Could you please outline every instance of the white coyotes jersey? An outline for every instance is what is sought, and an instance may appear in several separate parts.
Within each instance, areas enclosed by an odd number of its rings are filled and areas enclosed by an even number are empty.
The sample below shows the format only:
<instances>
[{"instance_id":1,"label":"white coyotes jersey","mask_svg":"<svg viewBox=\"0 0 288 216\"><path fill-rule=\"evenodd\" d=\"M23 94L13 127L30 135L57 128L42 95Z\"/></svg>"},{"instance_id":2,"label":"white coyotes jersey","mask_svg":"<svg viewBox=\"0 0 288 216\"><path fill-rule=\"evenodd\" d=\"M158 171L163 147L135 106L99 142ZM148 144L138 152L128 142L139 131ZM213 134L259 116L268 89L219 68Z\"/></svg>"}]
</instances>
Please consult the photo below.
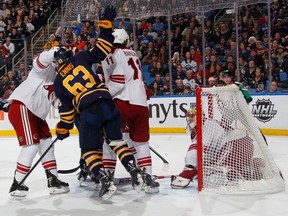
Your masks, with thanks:
<instances>
[{"instance_id":1,"label":"white coyotes jersey","mask_svg":"<svg viewBox=\"0 0 288 216\"><path fill-rule=\"evenodd\" d=\"M103 72L104 70L105 81L114 100L116 98L125 101L129 101L130 104L138 105L143 106L147 106L147 99L143 81L142 82L141 62L137 56L135 51L128 49L121 49L117 48L114 52L109 54L102 62Z\"/></svg>"},{"instance_id":2,"label":"white coyotes jersey","mask_svg":"<svg viewBox=\"0 0 288 216\"><path fill-rule=\"evenodd\" d=\"M21 102L26 105L27 108L35 115L44 120L45 120L50 110L52 102L55 98L53 90L53 82L56 76L55 65L53 62L55 49L51 49L48 51L43 51L33 62L33 67L28 76L26 80L17 87L8 99L9 102L16 100Z\"/></svg>"}]
</instances>

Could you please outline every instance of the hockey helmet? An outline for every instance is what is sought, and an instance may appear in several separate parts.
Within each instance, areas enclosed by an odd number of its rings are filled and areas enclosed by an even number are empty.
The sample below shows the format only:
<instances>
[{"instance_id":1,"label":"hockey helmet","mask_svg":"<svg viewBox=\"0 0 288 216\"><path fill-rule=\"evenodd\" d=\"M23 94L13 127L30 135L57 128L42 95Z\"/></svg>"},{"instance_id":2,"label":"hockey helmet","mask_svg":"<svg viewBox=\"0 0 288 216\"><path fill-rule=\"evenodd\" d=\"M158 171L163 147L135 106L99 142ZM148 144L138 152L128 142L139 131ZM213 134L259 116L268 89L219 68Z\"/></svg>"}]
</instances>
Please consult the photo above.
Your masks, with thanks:
<instances>
[{"instance_id":1,"label":"hockey helmet","mask_svg":"<svg viewBox=\"0 0 288 216\"><path fill-rule=\"evenodd\" d=\"M113 33L112 33L114 37L114 41L113 44L120 44L127 45L129 42L129 36L127 32L123 29L115 29Z\"/></svg>"},{"instance_id":2,"label":"hockey helmet","mask_svg":"<svg viewBox=\"0 0 288 216\"><path fill-rule=\"evenodd\" d=\"M54 53L54 57L55 59L59 66L60 65L61 65L69 61L70 57L72 57L73 53L73 52L65 47L60 47L59 50Z\"/></svg>"}]
</instances>

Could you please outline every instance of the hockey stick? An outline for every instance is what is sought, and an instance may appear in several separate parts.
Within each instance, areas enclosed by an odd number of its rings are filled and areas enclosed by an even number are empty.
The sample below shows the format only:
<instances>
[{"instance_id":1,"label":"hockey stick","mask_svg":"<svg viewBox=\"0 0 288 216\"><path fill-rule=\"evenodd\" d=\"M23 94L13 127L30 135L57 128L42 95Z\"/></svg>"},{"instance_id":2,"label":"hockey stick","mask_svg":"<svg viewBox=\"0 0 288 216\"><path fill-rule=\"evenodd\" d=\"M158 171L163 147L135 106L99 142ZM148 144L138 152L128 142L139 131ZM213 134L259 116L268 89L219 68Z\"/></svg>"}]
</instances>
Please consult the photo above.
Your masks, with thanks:
<instances>
[{"instance_id":1,"label":"hockey stick","mask_svg":"<svg viewBox=\"0 0 288 216\"><path fill-rule=\"evenodd\" d=\"M44 157L53 146L55 142L59 139L56 137L52 142L50 145L40 157L32 167L26 175L20 182L18 185L19 187L22 183L23 185L23 183L32 172Z\"/></svg>"},{"instance_id":2,"label":"hockey stick","mask_svg":"<svg viewBox=\"0 0 288 216\"><path fill-rule=\"evenodd\" d=\"M76 172L80 167L80 165L76 167L71 169L63 170L58 170L57 172L60 174L70 174Z\"/></svg>"},{"instance_id":3,"label":"hockey stick","mask_svg":"<svg viewBox=\"0 0 288 216\"><path fill-rule=\"evenodd\" d=\"M150 150L162 160L164 164L163 165L162 171L163 170L164 171L168 171L169 167L169 164L167 160L162 157L159 153L150 146L149 145Z\"/></svg>"},{"instance_id":4,"label":"hockey stick","mask_svg":"<svg viewBox=\"0 0 288 216\"><path fill-rule=\"evenodd\" d=\"M130 177L118 178L113 177L113 183L116 185L126 184L130 184L131 183L131 179ZM160 179L171 178L171 175L163 175L161 176L153 175L153 179Z\"/></svg>"}]
</instances>

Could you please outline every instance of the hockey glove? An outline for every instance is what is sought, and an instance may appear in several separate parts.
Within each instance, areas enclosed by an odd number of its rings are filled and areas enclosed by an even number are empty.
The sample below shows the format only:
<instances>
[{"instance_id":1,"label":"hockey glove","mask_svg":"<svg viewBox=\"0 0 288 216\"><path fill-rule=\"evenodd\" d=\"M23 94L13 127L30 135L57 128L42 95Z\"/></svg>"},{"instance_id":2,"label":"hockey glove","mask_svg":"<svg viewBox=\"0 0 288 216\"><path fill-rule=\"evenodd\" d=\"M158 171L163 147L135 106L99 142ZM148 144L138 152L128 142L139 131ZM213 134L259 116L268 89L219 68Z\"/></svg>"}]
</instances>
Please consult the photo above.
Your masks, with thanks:
<instances>
[{"instance_id":1,"label":"hockey glove","mask_svg":"<svg viewBox=\"0 0 288 216\"><path fill-rule=\"evenodd\" d=\"M103 13L101 14L100 15L98 25L101 30L101 28L104 29L108 29L112 28L112 23L114 20L116 16L116 10L114 6L112 5L110 6L106 6L106 7Z\"/></svg>"},{"instance_id":2,"label":"hockey glove","mask_svg":"<svg viewBox=\"0 0 288 216\"><path fill-rule=\"evenodd\" d=\"M70 136L69 130L65 128L61 127L61 122L58 122L56 126L56 133L57 137L59 140L63 140Z\"/></svg>"},{"instance_id":3,"label":"hockey glove","mask_svg":"<svg viewBox=\"0 0 288 216\"><path fill-rule=\"evenodd\" d=\"M0 101L0 111L3 110L4 112L8 112L10 104L6 101Z\"/></svg>"}]
</instances>

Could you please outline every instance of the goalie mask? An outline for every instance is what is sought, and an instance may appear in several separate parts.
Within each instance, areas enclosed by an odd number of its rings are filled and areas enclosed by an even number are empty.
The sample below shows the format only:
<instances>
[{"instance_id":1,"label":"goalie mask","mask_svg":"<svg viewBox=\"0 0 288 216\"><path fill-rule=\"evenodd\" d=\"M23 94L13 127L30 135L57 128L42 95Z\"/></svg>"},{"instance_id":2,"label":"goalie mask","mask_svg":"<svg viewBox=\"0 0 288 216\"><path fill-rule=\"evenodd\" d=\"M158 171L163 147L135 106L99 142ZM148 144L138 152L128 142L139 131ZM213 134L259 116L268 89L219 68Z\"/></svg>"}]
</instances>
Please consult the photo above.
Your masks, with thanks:
<instances>
[{"instance_id":1,"label":"goalie mask","mask_svg":"<svg viewBox=\"0 0 288 216\"><path fill-rule=\"evenodd\" d=\"M111 34L114 36L114 40L113 44L119 44L127 46L129 42L129 36L127 32L123 29L115 29L113 33Z\"/></svg>"},{"instance_id":2,"label":"goalie mask","mask_svg":"<svg viewBox=\"0 0 288 216\"><path fill-rule=\"evenodd\" d=\"M186 115L187 126L186 129L192 130L196 125L196 110L195 108L191 108L187 110Z\"/></svg>"}]
</instances>

